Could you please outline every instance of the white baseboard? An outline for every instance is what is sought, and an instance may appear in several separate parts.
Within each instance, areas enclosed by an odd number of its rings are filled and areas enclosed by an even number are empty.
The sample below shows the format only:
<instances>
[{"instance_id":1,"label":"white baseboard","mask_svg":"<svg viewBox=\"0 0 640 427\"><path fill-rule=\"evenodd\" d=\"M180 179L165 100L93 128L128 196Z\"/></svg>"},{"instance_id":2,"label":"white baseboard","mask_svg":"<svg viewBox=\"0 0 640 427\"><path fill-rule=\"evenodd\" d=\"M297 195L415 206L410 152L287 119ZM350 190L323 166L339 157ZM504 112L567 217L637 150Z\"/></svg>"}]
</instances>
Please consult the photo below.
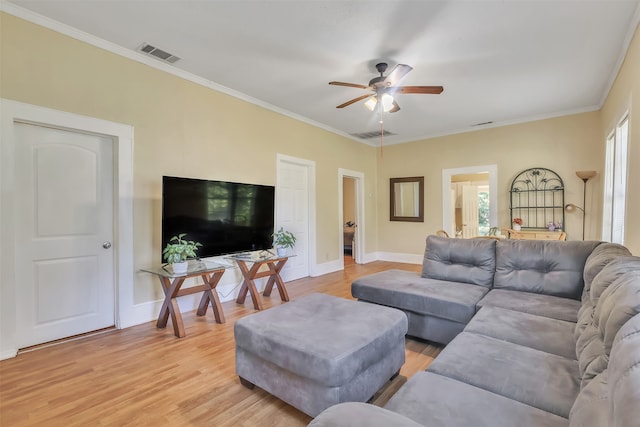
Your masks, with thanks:
<instances>
[{"instance_id":1,"label":"white baseboard","mask_svg":"<svg viewBox=\"0 0 640 427\"><path fill-rule=\"evenodd\" d=\"M344 265L342 260L335 260L327 262L320 264L314 264L310 270L310 277L316 277L331 273L337 271L344 270Z\"/></svg>"},{"instance_id":2,"label":"white baseboard","mask_svg":"<svg viewBox=\"0 0 640 427\"><path fill-rule=\"evenodd\" d=\"M17 349L13 349L7 350L6 349L1 353L0 354L0 360L3 360L12 358L16 357L18 352Z\"/></svg>"},{"instance_id":3,"label":"white baseboard","mask_svg":"<svg viewBox=\"0 0 640 427\"><path fill-rule=\"evenodd\" d=\"M394 252L375 252L376 259L374 260L383 261L394 262L414 264L423 264L423 254L394 253Z\"/></svg>"}]
</instances>

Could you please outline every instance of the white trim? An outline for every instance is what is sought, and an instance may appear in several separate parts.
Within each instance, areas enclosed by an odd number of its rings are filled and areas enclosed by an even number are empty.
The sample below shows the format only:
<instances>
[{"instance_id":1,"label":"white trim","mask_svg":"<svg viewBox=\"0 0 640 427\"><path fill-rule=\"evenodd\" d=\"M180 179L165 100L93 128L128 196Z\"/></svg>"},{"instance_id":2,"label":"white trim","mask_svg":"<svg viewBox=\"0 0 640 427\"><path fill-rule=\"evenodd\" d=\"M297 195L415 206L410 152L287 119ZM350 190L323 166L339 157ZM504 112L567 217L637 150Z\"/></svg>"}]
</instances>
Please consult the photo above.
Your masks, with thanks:
<instances>
[{"instance_id":1,"label":"white trim","mask_svg":"<svg viewBox=\"0 0 640 427\"><path fill-rule=\"evenodd\" d=\"M451 179L452 175L466 174L489 173L490 201L490 226L495 227L499 226L498 221L498 183L497 173L498 175L497 165L487 165L473 166L449 169L442 169L442 228L448 232L452 228L450 206L451 208L451 193L450 189Z\"/></svg>"},{"instance_id":2,"label":"white trim","mask_svg":"<svg viewBox=\"0 0 640 427\"><path fill-rule=\"evenodd\" d=\"M15 188L14 179L14 147L15 141L14 121L22 121L71 130L101 134L113 137L115 150L114 158L115 168L115 233L114 237L116 306L115 321L117 329L133 324L135 306L133 297L134 275L133 258L133 151L134 131L132 126L50 109L6 99L0 99L1 125L0 176L2 177L0 207L1 223L3 239L0 243L0 292L2 296L0 320L0 355L17 353L16 342L15 290L14 233L14 216L18 214L13 212Z\"/></svg>"},{"instance_id":3,"label":"white trim","mask_svg":"<svg viewBox=\"0 0 640 427\"><path fill-rule=\"evenodd\" d=\"M397 253L391 252L378 252L371 254L375 258L370 261L382 261L404 263L422 265L424 256L421 254Z\"/></svg>"},{"instance_id":4,"label":"white trim","mask_svg":"<svg viewBox=\"0 0 640 427\"><path fill-rule=\"evenodd\" d=\"M344 178L350 178L355 180L355 220L357 229L356 236L355 252L353 253L356 263L362 264L364 259L365 235L366 226L365 225L365 217L364 196L365 192L364 183L365 175L361 172L340 168L338 170L338 198L339 240L339 262L344 270L344 259L343 255L344 247L344 227L343 220L344 216L343 195L343 182Z\"/></svg>"},{"instance_id":5,"label":"white trim","mask_svg":"<svg viewBox=\"0 0 640 427\"><path fill-rule=\"evenodd\" d=\"M335 272L344 270L344 261L342 258L342 264L339 260L335 260L319 264L315 264L313 270L310 275L312 277L316 277Z\"/></svg>"},{"instance_id":6,"label":"white trim","mask_svg":"<svg viewBox=\"0 0 640 427\"><path fill-rule=\"evenodd\" d=\"M315 272L317 267L316 258L317 249L316 224L316 165L314 161L277 153L276 158L276 172L281 163L289 163L306 167L309 190L308 198L309 220L308 240L309 244L308 251L308 264L310 276L318 276ZM278 188L276 184L276 202L277 200Z\"/></svg>"}]
</instances>

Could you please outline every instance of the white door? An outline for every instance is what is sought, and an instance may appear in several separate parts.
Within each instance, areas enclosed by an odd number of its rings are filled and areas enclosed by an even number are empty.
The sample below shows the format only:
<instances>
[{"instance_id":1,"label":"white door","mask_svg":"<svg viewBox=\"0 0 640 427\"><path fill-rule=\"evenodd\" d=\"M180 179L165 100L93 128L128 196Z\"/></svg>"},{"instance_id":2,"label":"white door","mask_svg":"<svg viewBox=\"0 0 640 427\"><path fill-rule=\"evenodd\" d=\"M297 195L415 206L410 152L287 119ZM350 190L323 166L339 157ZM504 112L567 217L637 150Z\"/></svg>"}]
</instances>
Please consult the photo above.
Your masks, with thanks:
<instances>
[{"instance_id":1,"label":"white door","mask_svg":"<svg viewBox=\"0 0 640 427\"><path fill-rule=\"evenodd\" d=\"M478 191L476 186L470 185L464 185L462 188L462 220L463 226L462 231L463 233L462 238L471 238L478 235L478 224L479 220L478 209Z\"/></svg>"},{"instance_id":2,"label":"white door","mask_svg":"<svg viewBox=\"0 0 640 427\"><path fill-rule=\"evenodd\" d=\"M280 160L278 164L276 194L277 192L276 209L276 230L282 227L286 230L292 232L296 238L296 244L293 252L295 256L289 259L283 270L282 275L284 281L288 281L309 276L309 179L307 166L284 160Z\"/></svg>"},{"instance_id":3,"label":"white door","mask_svg":"<svg viewBox=\"0 0 640 427\"><path fill-rule=\"evenodd\" d=\"M113 141L110 137L26 124L15 124L16 138L15 146L16 214L15 244L16 262L16 301L18 349L115 325L115 304L113 242Z\"/></svg>"}]
</instances>

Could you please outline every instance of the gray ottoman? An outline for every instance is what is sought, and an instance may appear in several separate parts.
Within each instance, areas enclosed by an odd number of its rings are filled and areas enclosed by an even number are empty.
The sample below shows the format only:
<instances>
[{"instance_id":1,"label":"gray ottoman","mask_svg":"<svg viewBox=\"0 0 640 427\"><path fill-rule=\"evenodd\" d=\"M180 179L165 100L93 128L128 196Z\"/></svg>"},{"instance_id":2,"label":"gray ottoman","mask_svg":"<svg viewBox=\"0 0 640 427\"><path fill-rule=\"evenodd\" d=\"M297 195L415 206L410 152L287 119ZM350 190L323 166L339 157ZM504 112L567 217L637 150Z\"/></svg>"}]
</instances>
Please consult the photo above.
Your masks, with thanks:
<instances>
[{"instance_id":1,"label":"gray ottoman","mask_svg":"<svg viewBox=\"0 0 640 427\"><path fill-rule=\"evenodd\" d=\"M366 402L389 380L398 373L405 360L405 348L404 337L407 331L407 319L403 312L392 308L344 299L323 294L314 294L243 318L235 323L234 329L236 345L236 372L245 386L252 387L256 385L309 415L314 417L328 407L341 402L353 401Z\"/></svg>"}]
</instances>

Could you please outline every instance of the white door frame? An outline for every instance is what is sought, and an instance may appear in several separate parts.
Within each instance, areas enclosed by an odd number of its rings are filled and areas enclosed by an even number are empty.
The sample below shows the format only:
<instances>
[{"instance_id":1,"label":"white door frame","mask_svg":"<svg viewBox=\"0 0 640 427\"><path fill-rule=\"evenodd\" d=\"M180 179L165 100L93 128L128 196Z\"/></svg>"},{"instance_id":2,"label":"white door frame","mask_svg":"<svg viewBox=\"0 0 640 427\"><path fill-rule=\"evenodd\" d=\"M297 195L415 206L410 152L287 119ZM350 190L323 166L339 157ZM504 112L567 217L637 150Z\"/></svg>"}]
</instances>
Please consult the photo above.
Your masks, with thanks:
<instances>
[{"instance_id":1,"label":"white door frame","mask_svg":"<svg viewBox=\"0 0 640 427\"><path fill-rule=\"evenodd\" d=\"M316 257L316 183L315 179L316 173L316 166L314 161L277 153L276 158L276 171L278 171L281 163L286 163L298 165L306 168L309 189L308 200L309 219L308 228L308 258L309 276L317 276ZM276 184L276 204L278 199L278 187Z\"/></svg>"},{"instance_id":2,"label":"white door frame","mask_svg":"<svg viewBox=\"0 0 640 427\"><path fill-rule=\"evenodd\" d=\"M133 312L134 305L133 288L134 281L133 246L133 126L121 124L37 106L6 99L0 99L0 181L0 228L3 237L0 243L0 359L14 357L18 350L16 342L15 283L14 218L21 213L14 211L14 196L20 189L15 188L14 170L15 164L15 142L14 123L21 122L75 131L101 134L114 138L114 250L115 306L115 321L117 329L135 324Z\"/></svg>"},{"instance_id":3,"label":"white door frame","mask_svg":"<svg viewBox=\"0 0 640 427\"><path fill-rule=\"evenodd\" d=\"M452 204L451 189L451 178L455 175L466 174L489 173L489 178L490 198L489 202L490 206L490 226L495 227L499 226L498 221L498 194L497 165L484 165L447 169L442 169L442 210L443 224L442 229L450 231L453 225L451 220L452 216L451 208Z\"/></svg>"},{"instance_id":4,"label":"white door frame","mask_svg":"<svg viewBox=\"0 0 640 427\"><path fill-rule=\"evenodd\" d=\"M356 263L360 264L364 263L365 224L364 209L364 173L347 169L339 168L338 173L338 208L339 230L339 254L343 254L344 250L344 228L343 219L344 215L343 196L343 182L344 178L350 178L355 180L355 220L357 227L355 234L355 250L353 254ZM344 269L344 256L339 256L341 269Z\"/></svg>"}]
</instances>

